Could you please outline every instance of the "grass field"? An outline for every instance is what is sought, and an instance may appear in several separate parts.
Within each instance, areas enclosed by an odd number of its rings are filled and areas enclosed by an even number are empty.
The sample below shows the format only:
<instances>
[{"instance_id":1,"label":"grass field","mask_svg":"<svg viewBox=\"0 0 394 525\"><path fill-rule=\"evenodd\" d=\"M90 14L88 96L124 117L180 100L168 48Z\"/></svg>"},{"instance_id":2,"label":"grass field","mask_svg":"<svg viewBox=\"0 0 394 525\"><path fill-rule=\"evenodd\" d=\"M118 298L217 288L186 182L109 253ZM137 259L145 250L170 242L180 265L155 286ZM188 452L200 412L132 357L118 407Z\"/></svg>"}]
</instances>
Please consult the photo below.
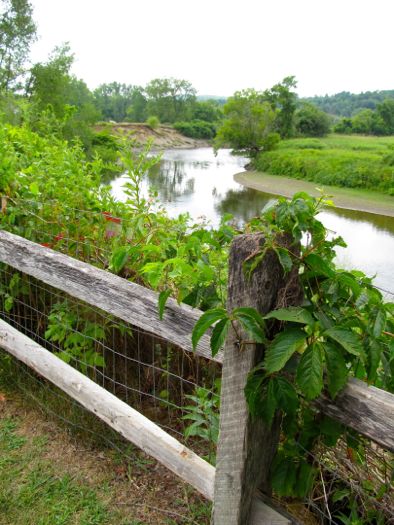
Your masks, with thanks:
<instances>
[{"instance_id":1,"label":"grass field","mask_svg":"<svg viewBox=\"0 0 394 525\"><path fill-rule=\"evenodd\" d=\"M201 525L209 523L210 505L164 467L131 445L124 442L99 420L77 409L42 383L34 381L20 368L9 364L9 360L0 353L0 525ZM8 378L19 376L20 380L15 383ZM60 414L65 421L54 417L55 412ZM110 440L114 446L109 446L105 439ZM80 427L76 427L71 424L74 420Z\"/></svg>"},{"instance_id":2,"label":"grass field","mask_svg":"<svg viewBox=\"0 0 394 525\"><path fill-rule=\"evenodd\" d=\"M259 155L253 164L254 169L274 175L278 175L311 181L325 185L332 185L347 188L357 188L368 189L394 195L394 136L388 137L375 137L331 135L325 138L292 139L281 142L276 150Z\"/></svg>"}]
</instances>

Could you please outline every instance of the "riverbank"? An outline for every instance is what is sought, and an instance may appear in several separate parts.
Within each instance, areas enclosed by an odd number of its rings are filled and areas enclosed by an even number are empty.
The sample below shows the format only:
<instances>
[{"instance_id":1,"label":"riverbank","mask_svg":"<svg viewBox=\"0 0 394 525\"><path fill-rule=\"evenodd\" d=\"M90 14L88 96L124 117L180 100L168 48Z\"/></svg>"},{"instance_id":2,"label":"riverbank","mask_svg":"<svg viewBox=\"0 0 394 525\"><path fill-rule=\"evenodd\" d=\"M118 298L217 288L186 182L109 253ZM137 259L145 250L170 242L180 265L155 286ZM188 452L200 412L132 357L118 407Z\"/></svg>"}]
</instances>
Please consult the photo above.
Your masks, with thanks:
<instances>
[{"instance_id":1,"label":"riverbank","mask_svg":"<svg viewBox=\"0 0 394 525\"><path fill-rule=\"evenodd\" d=\"M155 129L143 123L119 123L103 122L94 126L94 130L97 132L105 130L117 136L126 137L130 137L135 141L137 146L143 146L150 140L153 144L153 148L158 150L169 149L189 149L207 147L211 145L209 141L200 139L196 139L184 136L177 131L171 126L167 125L160 125Z\"/></svg>"},{"instance_id":2,"label":"riverbank","mask_svg":"<svg viewBox=\"0 0 394 525\"><path fill-rule=\"evenodd\" d=\"M377 192L391 196L394 194L394 137L351 136L331 134L323 138L295 138L281 141L274 150L261 153L253 161L253 169L257 171L311 182L318 186L323 185Z\"/></svg>"},{"instance_id":3,"label":"riverbank","mask_svg":"<svg viewBox=\"0 0 394 525\"><path fill-rule=\"evenodd\" d=\"M394 217L394 197L375 192L368 190L364 190L323 185L317 183L254 171L246 171L241 173L234 175L234 180L246 187L258 190L262 192L271 193L279 196L290 197L295 193L300 191L304 191L316 196L320 194L317 188L321 189L332 198L336 207L376 214Z\"/></svg>"}]
</instances>

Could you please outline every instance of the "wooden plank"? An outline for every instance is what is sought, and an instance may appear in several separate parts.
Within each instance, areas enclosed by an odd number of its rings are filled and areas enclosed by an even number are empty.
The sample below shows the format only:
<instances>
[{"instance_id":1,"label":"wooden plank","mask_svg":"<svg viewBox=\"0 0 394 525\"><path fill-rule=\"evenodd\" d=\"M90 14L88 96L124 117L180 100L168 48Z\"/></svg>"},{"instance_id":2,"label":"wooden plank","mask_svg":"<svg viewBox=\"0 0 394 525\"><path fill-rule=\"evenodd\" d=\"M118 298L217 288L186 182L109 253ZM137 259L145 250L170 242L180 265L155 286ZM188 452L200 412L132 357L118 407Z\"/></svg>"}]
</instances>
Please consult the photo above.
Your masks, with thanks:
<instances>
[{"instance_id":1,"label":"wooden plank","mask_svg":"<svg viewBox=\"0 0 394 525\"><path fill-rule=\"evenodd\" d=\"M215 491L213 519L214 525L244 525L250 522L253 495L259 487L266 493L270 494L269 472L279 438L279 421L278 414L270 430L260 419L251 419L245 399L244 390L249 372L262 357L262 345L248 344L244 349L239 348L238 336L231 329L225 345L222 379L220 429L216 468ZM227 307L229 311L240 306L253 307L264 314L276 307L278 295L285 285L282 268L274 252L269 252L253 273L250 279L244 275L243 264L246 259L257 252L265 242L262 234L240 235L234 239L230 254L229 269L228 302ZM272 510L267 510L265 518L260 512L260 523L272 523ZM276 519L275 523L287 523L287 519L275 513ZM237 329L242 340L249 340L239 325Z\"/></svg>"},{"instance_id":2,"label":"wooden plank","mask_svg":"<svg viewBox=\"0 0 394 525\"><path fill-rule=\"evenodd\" d=\"M157 312L157 293L109 273L4 231L0 231L0 261L87 302L139 327L166 339L187 351L192 351L190 336L194 324L202 313L200 310L191 308L186 305L178 305L173 299L169 299L163 321L160 321ZM323 412L392 451L394 438L391 394L385 393L376 388L370 387L365 392L365 384L353 379L334 402L324 396L318 400L318 405ZM212 359L209 344L209 338L206 334L202 339L195 354ZM219 352L214 358L220 364L223 359L223 352ZM388 403L390 417L381 417ZM359 392L362 400L357 399Z\"/></svg>"},{"instance_id":3,"label":"wooden plank","mask_svg":"<svg viewBox=\"0 0 394 525\"><path fill-rule=\"evenodd\" d=\"M394 452L394 395L390 393L374 387L356 379L350 379L344 390L338 395L334 401L326 397L319 398L316 403L323 413L329 416L343 424L355 430L361 434L377 443L384 448Z\"/></svg>"},{"instance_id":4,"label":"wooden plank","mask_svg":"<svg viewBox=\"0 0 394 525\"><path fill-rule=\"evenodd\" d=\"M174 299L170 298L167 303L163 319L159 320L158 309L158 293L110 273L5 231L0 231L0 261L7 264L52 286L105 311L121 319L158 336L174 344L187 351L192 352L191 333L194 325L201 315L201 311L182 304L178 304ZM209 342L209 336L205 335L201 339L195 354L212 360ZM222 356L220 352L213 360L221 362Z\"/></svg>"},{"instance_id":5,"label":"wooden plank","mask_svg":"<svg viewBox=\"0 0 394 525\"><path fill-rule=\"evenodd\" d=\"M191 485L208 499L213 500L215 468L197 455L144 416L88 378L0 319L0 347L4 349L38 373L50 381L134 444L159 461L182 479Z\"/></svg>"}]
</instances>

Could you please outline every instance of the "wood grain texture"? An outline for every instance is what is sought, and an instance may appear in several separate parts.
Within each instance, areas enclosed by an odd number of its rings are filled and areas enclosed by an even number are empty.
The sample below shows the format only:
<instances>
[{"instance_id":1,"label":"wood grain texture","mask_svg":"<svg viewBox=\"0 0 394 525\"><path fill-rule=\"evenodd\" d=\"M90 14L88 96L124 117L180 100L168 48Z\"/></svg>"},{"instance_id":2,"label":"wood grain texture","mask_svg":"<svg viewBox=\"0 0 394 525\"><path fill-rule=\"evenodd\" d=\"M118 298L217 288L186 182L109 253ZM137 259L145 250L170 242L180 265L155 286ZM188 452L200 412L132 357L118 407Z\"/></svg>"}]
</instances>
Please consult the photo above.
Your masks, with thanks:
<instances>
[{"instance_id":1,"label":"wood grain texture","mask_svg":"<svg viewBox=\"0 0 394 525\"><path fill-rule=\"evenodd\" d=\"M225 346L222 379L220 431L217 457L213 519L214 525L245 525L249 523L254 495L257 488L261 487L264 492L270 493L269 471L279 438L279 420L277 416L270 430L259 418L252 422L245 399L244 390L249 372L262 359L262 345L248 344L241 352L235 331L231 329ZM264 243L262 234L240 235L234 239L230 254L229 269L228 302L227 307L230 311L239 306L253 307L263 314L274 308L285 283L282 269L274 252L268 252L264 259L257 267L250 279L245 276L243 265L244 261L259 250ZM264 522L259 511L261 523L272 523L272 511L268 511ZM287 523L286 519L275 513L276 519L275 523ZM242 341L250 338L238 327Z\"/></svg>"},{"instance_id":2,"label":"wood grain texture","mask_svg":"<svg viewBox=\"0 0 394 525\"><path fill-rule=\"evenodd\" d=\"M339 393L334 401L326 397L319 398L316 403L323 413L329 416L343 424L355 430L364 436L369 438L384 448L394 452L394 395L355 379L350 379L347 385L343 391Z\"/></svg>"},{"instance_id":3,"label":"wood grain texture","mask_svg":"<svg viewBox=\"0 0 394 525\"><path fill-rule=\"evenodd\" d=\"M58 358L26 336L22 334L0 319L0 348L4 349L36 372L50 381L134 444L159 461L182 479L191 485L208 499L213 500L214 486L215 468L208 463L137 411Z\"/></svg>"},{"instance_id":4,"label":"wood grain texture","mask_svg":"<svg viewBox=\"0 0 394 525\"><path fill-rule=\"evenodd\" d=\"M183 304L179 305L174 299L170 298L167 302L163 319L159 320L158 309L158 293L110 273L5 231L0 231L0 261L5 263L52 286L105 311L144 330L152 333L176 345L184 350L192 352L191 333L194 325L201 315L201 311ZM221 351L212 359L209 341L209 335L205 335L201 338L195 354L221 363L222 357Z\"/></svg>"},{"instance_id":5,"label":"wood grain texture","mask_svg":"<svg viewBox=\"0 0 394 525\"><path fill-rule=\"evenodd\" d=\"M0 261L87 302L141 328L158 335L188 351L192 351L190 334L195 323L202 313L200 310L177 304L175 300L169 299L163 321L159 321L157 305L158 294L152 291L109 273L4 231L0 231ZM320 398L317 403L322 412L366 436L389 450L393 450L394 441L392 395L353 379L334 401L326 397ZM212 359L209 344L209 338L207 334L201 341L195 354ZM219 352L214 358L220 364L223 359L223 352ZM240 299L239 304L245 306Z\"/></svg>"}]
</instances>

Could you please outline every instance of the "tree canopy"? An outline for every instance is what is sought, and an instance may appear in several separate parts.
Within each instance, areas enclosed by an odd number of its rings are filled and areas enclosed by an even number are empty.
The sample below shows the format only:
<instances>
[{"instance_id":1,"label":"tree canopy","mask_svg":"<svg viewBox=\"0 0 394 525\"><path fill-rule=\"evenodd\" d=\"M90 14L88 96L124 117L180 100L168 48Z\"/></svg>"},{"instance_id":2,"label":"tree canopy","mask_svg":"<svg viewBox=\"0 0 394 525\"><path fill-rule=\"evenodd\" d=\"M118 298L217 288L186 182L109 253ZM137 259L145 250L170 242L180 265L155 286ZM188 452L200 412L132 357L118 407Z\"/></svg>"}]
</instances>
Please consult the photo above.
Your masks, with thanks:
<instances>
[{"instance_id":1,"label":"tree canopy","mask_svg":"<svg viewBox=\"0 0 394 525\"><path fill-rule=\"evenodd\" d=\"M0 0L0 91L8 91L12 88L19 88L18 79L24 71L23 67L27 57L30 46L36 37L36 26L32 18L32 8L29 0Z\"/></svg>"},{"instance_id":2,"label":"tree canopy","mask_svg":"<svg viewBox=\"0 0 394 525\"><path fill-rule=\"evenodd\" d=\"M223 109L224 111L224 120L218 131L215 141L215 147L218 148L227 145L233 148L238 152L242 152L252 157L256 156L259 152L271 149L280 139L279 135L275 130L275 119L277 114L270 103L266 101L263 95L253 89L246 89L248 90L239 91L229 98Z\"/></svg>"}]
</instances>

